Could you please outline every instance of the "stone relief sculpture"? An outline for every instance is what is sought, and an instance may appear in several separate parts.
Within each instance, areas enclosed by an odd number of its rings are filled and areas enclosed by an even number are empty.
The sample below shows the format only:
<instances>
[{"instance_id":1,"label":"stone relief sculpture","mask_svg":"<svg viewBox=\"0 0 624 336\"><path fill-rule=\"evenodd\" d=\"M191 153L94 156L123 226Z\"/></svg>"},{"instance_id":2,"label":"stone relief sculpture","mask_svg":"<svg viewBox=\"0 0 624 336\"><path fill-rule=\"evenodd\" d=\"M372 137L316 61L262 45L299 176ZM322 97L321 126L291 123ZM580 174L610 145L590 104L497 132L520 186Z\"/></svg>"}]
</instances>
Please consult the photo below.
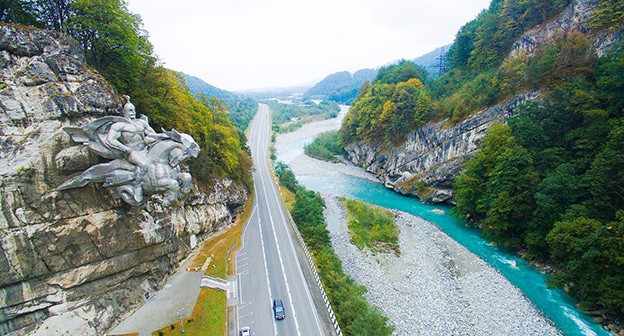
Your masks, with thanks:
<instances>
[{"instance_id":1,"label":"stone relief sculpture","mask_svg":"<svg viewBox=\"0 0 624 336\"><path fill-rule=\"evenodd\" d=\"M65 127L64 129L74 141L87 145L96 154L112 161L94 165L75 178L67 181L56 189L61 190L82 187L89 183L103 182L105 187L111 187L115 198L120 198L132 205L139 205L155 194L165 194L164 203L167 205L178 198L180 192L185 193L190 190L191 174L181 172L179 164L189 158L199 156L199 146L190 135L178 132L174 129L157 133L150 126L145 115L136 118L135 106L130 102L130 96L124 95L126 102L123 108L123 117L109 116L101 118L81 127Z\"/></svg>"}]
</instances>

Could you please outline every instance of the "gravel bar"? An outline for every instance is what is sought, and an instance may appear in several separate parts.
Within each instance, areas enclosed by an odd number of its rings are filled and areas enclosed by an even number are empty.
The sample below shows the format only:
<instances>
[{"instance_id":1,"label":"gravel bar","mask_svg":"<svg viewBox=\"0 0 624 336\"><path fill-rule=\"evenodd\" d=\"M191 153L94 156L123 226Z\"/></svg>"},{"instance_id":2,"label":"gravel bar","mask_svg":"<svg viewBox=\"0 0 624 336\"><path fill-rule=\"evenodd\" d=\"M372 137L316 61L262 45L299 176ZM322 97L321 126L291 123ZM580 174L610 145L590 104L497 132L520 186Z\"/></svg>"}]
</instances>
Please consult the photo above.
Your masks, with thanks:
<instances>
[{"instance_id":1,"label":"gravel bar","mask_svg":"<svg viewBox=\"0 0 624 336\"><path fill-rule=\"evenodd\" d=\"M435 225L419 217L396 211L396 222L400 230L399 240L401 255L397 257L393 254L373 254L369 251L362 251L352 244L347 229L345 210L335 197L324 196L326 204L326 219L335 225L329 225L333 247L342 261L345 272L368 289L367 300L388 317L397 335L519 335L526 336L563 335L558 329L526 299L522 292L491 266L446 235Z\"/></svg>"}]
</instances>

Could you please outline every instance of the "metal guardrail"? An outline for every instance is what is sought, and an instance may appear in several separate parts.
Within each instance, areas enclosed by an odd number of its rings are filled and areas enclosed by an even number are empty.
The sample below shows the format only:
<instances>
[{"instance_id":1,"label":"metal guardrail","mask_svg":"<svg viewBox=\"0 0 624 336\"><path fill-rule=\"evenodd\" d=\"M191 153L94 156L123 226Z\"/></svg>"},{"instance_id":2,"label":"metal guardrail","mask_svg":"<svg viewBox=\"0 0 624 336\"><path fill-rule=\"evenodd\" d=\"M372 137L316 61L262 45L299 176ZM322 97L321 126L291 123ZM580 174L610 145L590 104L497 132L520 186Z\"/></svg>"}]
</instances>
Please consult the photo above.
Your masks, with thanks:
<instances>
[{"instance_id":1,"label":"metal guardrail","mask_svg":"<svg viewBox=\"0 0 624 336\"><path fill-rule=\"evenodd\" d=\"M291 215L290 211L286 210L288 215L291 226L293 228L299 242L303 248L309 266L313 274L318 287L321 292L325 305L328 314L336 332L337 336L343 336L342 332L332 308L325 291L323 285L317 272L316 267L312 259L308 249Z\"/></svg>"}]
</instances>

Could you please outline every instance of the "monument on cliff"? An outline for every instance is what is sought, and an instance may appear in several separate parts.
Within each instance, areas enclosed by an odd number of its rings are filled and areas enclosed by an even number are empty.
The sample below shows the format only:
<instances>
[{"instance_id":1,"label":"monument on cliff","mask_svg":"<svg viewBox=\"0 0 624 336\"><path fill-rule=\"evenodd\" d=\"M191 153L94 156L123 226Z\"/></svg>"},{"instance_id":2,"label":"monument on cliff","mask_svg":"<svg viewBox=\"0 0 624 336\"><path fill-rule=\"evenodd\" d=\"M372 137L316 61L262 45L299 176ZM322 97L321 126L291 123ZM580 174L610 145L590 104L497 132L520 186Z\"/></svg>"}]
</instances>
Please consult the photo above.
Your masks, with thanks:
<instances>
[{"instance_id":1,"label":"monument on cliff","mask_svg":"<svg viewBox=\"0 0 624 336\"><path fill-rule=\"evenodd\" d=\"M145 115L136 118L135 106L130 102L130 96L124 95L126 102L123 108L123 117L115 116L102 117L81 127L65 127L64 130L69 133L73 141L82 143L97 155L110 161L93 165L78 176L67 181L56 189L63 190L82 187L90 183L100 182L111 189L114 197L119 198L132 205L141 205L153 194L165 194L164 202L165 206L178 199L179 193L188 193L191 183L191 175L180 170L179 164L191 157L197 157L199 153L199 146L189 134L180 133L174 129L157 133L150 126Z\"/></svg>"}]
</instances>

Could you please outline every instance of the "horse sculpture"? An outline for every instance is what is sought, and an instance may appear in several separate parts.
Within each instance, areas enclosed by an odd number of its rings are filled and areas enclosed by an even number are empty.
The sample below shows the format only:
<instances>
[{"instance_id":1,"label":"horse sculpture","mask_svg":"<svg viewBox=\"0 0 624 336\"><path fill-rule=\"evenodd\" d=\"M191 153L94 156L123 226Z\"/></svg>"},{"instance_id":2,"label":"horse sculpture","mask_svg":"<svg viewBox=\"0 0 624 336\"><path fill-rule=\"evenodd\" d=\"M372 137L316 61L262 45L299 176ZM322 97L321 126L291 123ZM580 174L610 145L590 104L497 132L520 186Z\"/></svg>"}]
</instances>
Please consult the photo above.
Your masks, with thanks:
<instances>
[{"instance_id":1,"label":"horse sculpture","mask_svg":"<svg viewBox=\"0 0 624 336\"><path fill-rule=\"evenodd\" d=\"M191 136L174 130L156 134L147 123L147 118L143 116L138 120L129 115L124 118L111 116L98 119L82 127L65 127L64 130L69 133L73 140L84 144L101 157L113 160L108 162L94 165L76 177L67 181L58 187L58 191L82 187L90 183L104 183L103 186L112 188L112 193L115 198L120 198L130 205L140 205L154 194L164 194L163 204L168 205L178 199L179 194L190 192L191 175L180 170L179 164L191 157L198 157L199 147ZM128 109L129 98L124 110Z\"/></svg>"}]
</instances>

